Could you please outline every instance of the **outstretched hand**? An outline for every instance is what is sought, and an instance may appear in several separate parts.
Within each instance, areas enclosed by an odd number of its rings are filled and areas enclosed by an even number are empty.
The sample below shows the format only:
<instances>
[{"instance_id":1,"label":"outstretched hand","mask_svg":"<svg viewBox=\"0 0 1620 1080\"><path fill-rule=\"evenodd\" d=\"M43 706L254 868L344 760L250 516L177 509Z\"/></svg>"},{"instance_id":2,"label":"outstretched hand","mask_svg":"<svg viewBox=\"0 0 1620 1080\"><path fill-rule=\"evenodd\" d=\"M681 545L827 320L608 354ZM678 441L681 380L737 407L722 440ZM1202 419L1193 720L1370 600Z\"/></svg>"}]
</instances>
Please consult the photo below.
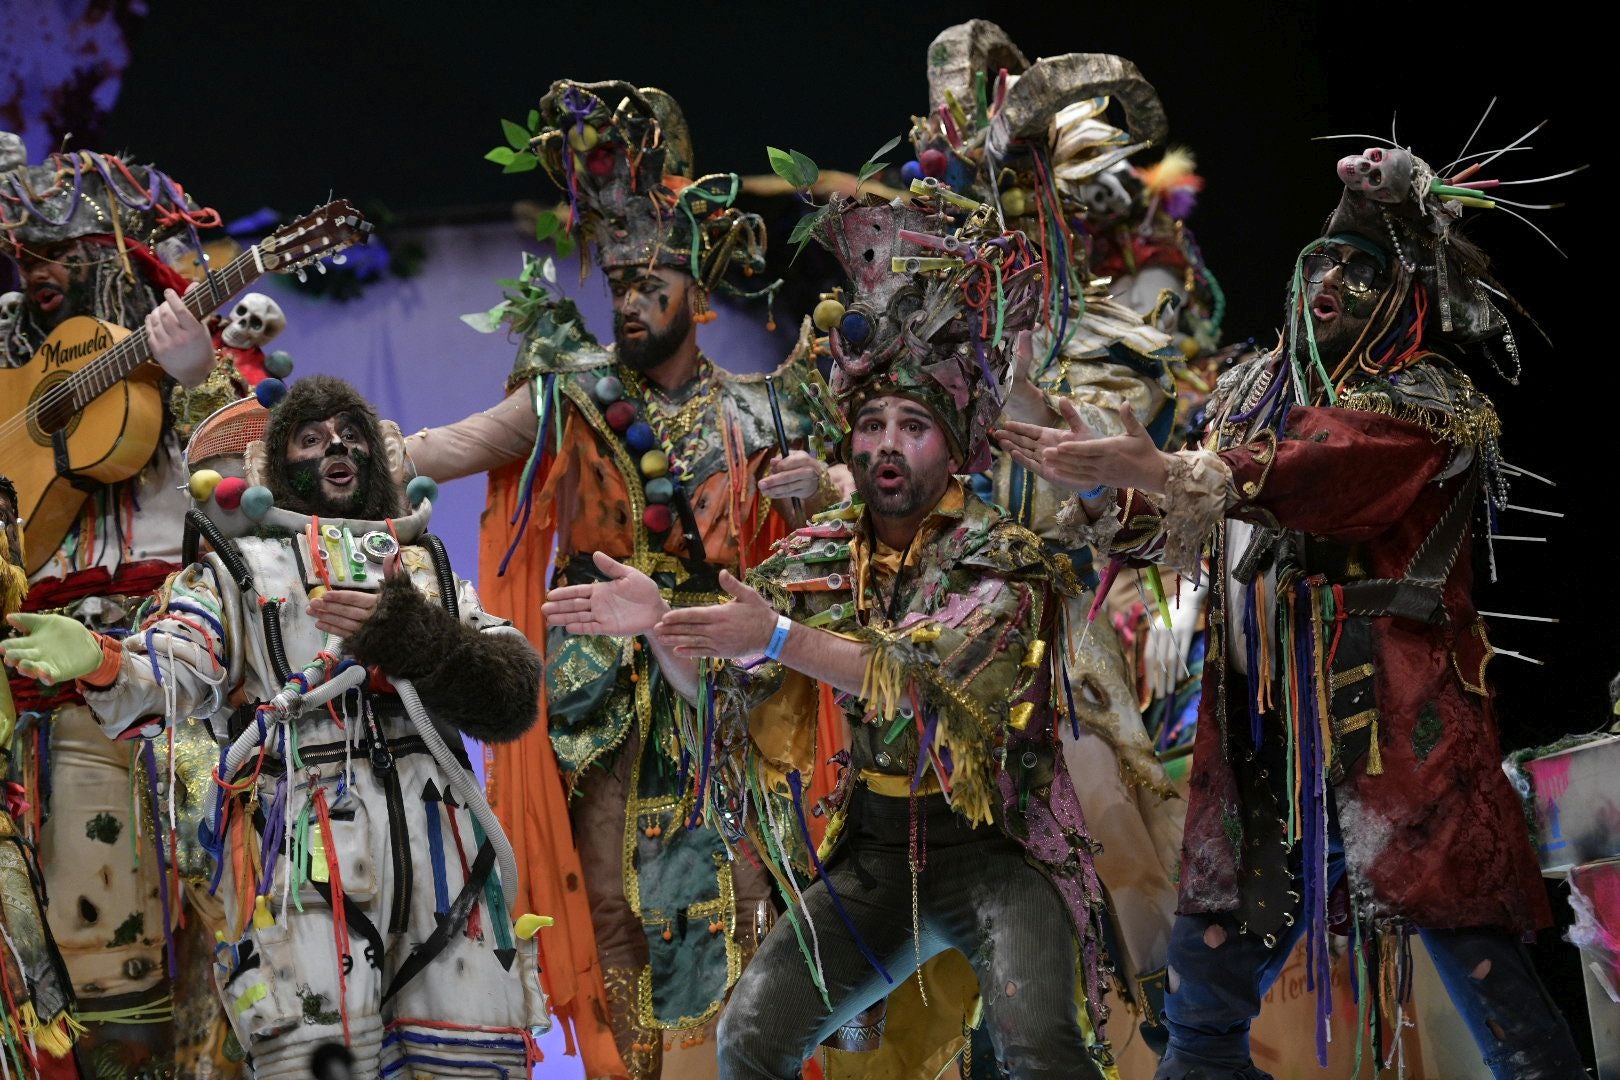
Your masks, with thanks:
<instances>
[{"instance_id":1,"label":"outstretched hand","mask_svg":"<svg viewBox=\"0 0 1620 1080\"><path fill-rule=\"evenodd\" d=\"M12 613L5 620L22 633L0 643L0 653L6 665L48 687L95 673L103 658L100 640L94 633L72 618L54 614Z\"/></svg>"},{"instance_id":2,"label":"outstretched hand","mask_svg":"<svg viewBox=\"0 0 1620 1080\"><path fill-rule=\"evenodd\" d=\"M762 652L770 642L776 626L777 612L759 593L723 569L719 576L720 587L732 598L731 602L670 610L658 623L655 632L658 641L680 657L715 657L731 659Z\"/></svg>"},{"instance_id":3,"label":"outstretched hand","mask_svg":"<svg viewBox=\"0 0 1620 1080\"><path fill-rule=\"evenodd\" d=\"M1066 400L1059 403L1067 428L1049 428L1013 422L996 431L997 439L1020 464L1056 486L1079 492L1099 487L1130 488L1156 493L1164 490L1170 456L1161 452L1136 417L1128 402L1118 410L1125 433L1101 438L1085 424L1074 404Z\"/></svg>"},{"instance_id":4,"label":"outstretched hand","mask_svg":"<svg viewBox=\"0 0 1620 1080\"><path fill-rule=\"evenodd\" d=\"M559 626L571 634L632 636L649 633L669 609L656 584L645 574L598 551L593 554L593 562L608 580L552 589L541 608L548 625Z\"/></svg>"}]
</instances>

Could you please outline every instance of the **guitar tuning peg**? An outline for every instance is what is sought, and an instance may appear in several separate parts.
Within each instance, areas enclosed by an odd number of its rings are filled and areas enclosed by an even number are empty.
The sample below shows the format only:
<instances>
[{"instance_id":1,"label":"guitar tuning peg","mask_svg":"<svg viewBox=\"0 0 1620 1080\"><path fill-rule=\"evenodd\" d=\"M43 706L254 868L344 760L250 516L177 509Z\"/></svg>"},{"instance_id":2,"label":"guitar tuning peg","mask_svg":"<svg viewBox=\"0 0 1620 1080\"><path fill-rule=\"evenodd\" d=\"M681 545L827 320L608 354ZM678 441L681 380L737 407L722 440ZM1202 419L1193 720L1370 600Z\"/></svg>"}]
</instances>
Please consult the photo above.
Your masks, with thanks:
<instances>
[{"instance_id":1,"label":"guitar tuning peg","mask_svg":"<svg viewBox=\"0 0 1620 1080\"><path fill-rule=\"evenodd\" d=\"M299 268L296 272L295 276L300 283L305 283L308 279L305 269Z\"/></svg>"},{"instance_id":2,"label":"guitar tuning peg","mask_svg":"<svg viewBox=\"0 0 1620 1080\"><path fill-rule=\"evenodd\" d=\"M347 260L347 255L339 253L331 257L331 262L335 265L344 265Z\"/></svg>"},{"instance_id":3,"label":"guitar tuning peg","mask_svg":"<svg viewBox=\"0 0 1620 1080\"><path fill-rule=\"evenodd\" d=\"M317 262L315 265L316 270L323 275L327 273L328 269L324 262Z\"/></svg>"}]
</instances>

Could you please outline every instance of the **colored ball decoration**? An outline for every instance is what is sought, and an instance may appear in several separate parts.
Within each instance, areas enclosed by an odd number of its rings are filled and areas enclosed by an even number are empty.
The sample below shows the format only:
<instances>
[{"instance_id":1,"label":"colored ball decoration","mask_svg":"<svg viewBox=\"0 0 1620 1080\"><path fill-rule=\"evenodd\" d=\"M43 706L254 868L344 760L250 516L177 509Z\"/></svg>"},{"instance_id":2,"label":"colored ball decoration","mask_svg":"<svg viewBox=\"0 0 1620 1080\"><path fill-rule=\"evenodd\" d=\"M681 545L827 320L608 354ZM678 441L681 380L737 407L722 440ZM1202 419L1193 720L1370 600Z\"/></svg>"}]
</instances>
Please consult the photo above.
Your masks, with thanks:
<instances>
[{"instance_id":1,"label":"colored ball decoration","mask_svg":"<svg viewBox=\"0 0 1620 1080\"><path fill-rule=\"evenodd\" d=\"M631 450L639 454L652 449L657 443L656 437L651 427L644 421L635 421L623 432L627 443Z\"/></svg>"},{"instance_id":2,"label":"colored ball decoration","mask_svg":"<svg viewBox=\"0 0 1620 1080\"><path fill-rule=\"evenodd\" d=\"M828 298L820 301L813 310L813 321L818 330L829 333L838 324L845 314L845 307L841 302L835 299Z\"/></svg>"},{"instance_id":3,"label":"colored ball decoration","mask_svg":"<svg viewBox=\"0 0 1620 1080\"><path fill-rule=\"evenodd\" d=\"M291 373L294 365L291 357L285 350L275 350L266 356L263 365L268 376L284 381Z\"/></svg>"},{"instance_id":4,"label":"colored ball decoration","mask_svg":"<svg viewBox=\"0 0 1620 1080\"><path fill-rule=\"evenodd\" d=\"M913 181L920 179L923 174L921 164L915 160L911 160L902 164L901 169L901 176L903 181L908 185Z\"/></svg>"},{"instance_id":5,"label":"colored ball decoration","mask_svg":"<svg viewBox=\"0 0 1620 1080\"><path fill-rule=\"evenodd\" d=\"M662 504L670 502L674 493L674 484L667 476L661 476L648 480L645 486L645 495L649 504Z\"/></svg>"},{"instance_id":6,"label":"colored ball decoration","mask_svg":"<svg viewBox=\"0 0 1620 1080\"><path fill-rule=\"evenodd\" d=\"M250 518L256 520L262 519L274 505L273 493L266 487L261 485L254 485L243 492L240 501L240 510Z\"/></svg>"},{"instance_id":7,"label":"colored ball decoration","mask_svg":"<svg viewBox=\"0 0 1620 1080\"><path fill-rule=\"evenodd\" d=\"M662 504L654 504L646 507L643 513L643 524L650 532L657 533L665 532L670 528L673 521L673 516L669 506Z\"/></svg>"},{"instance_id":8,"label":"colored ball decoration","mask_svg":"<svg viewBox=\"0 0 1620 1080\"><path fill-rule=\"evenodd\" d=\"M1004 215L1009 219L1018 218L1024 216L1028 207L1028 201L1024 191L1017 188L1011 188L1001 193L1001 205Z\"/></svg>"},{"instance_id":9,"label":"colored ball decoration","mask_svg":"<svg viewBox=\"0 0 1620 1080\"><path fill-rule=\"evenodd\" d=\"M221 509L228 511L234 511L238 509L247 489L247 483L242 477L224 477L214 489L213 496L216 503Z\"/></svg>"},{"instance_id":10,"label":"colored ball decoration","mask_svg":"<svg viewBox=\"0 0 1620 1080\"><path fill-rule=\"evenodd\" d=\"M430 477L423 475L418 475L409 482L406 489L407 498L410 506L416 507L423 501L436 502L439 492L437 483Z\"/></svg>"},{"instance_id":11,"label":"colored ball decoration","mask_svg":"<svg viewBox=\"0 0 1620 1080\"><path fill-rule=\"evenodd\" d=\"M917 159L922 175L930 177L940 177L944 175L949 165L949 160L944 151L937 148L931 148L922 152Z\"/></svg>"},{"instance_id":12,"label":"colored ball decoration","mask_svg":"<svg viewBox=\"0 0 1620 1080\"><path fill-rule=\"evenodd\" d=\"M605 375L596 382L593 392L595 399L600 403L605 405L619 401L623 396L624 387L621 380L614 375Z\"/></svg>"},{"instance_id":13,"label":"colored ball decoration","mask_svg":"<svg viewBox=\"0 0 1620 1080\"><path fill-rule=\"evenodd\" d=\"M587 172L596 177L606 177L612 173L614 166L614 155L612 149L607 146L599 145L587 153L586 162Z\"/></svg>"},{"instance_id":14,"label":"colored ball decoration","mask_svg":"<svg viewBox=\"0 0 1620 1080\"><path fill-rule=\"evenodd\" d=\"M623 401L616 401L605 410L605 418L609 426L616 432L623 434L635 421L635 409L630 403Z\"/></svg>"},{"instance_id":15,"label":"colored ball decoration","mask_svg":"<svg viewBox=\"0 0 1620 1080\"><path fill-rule=\"evenodd\" d=\"M569 130L568 137L568 142L571 148L579 153L585 153L595 147L599 140L599 135L594 125L583 123Z\"/></svg>"},{"instance_id":16,"label":"colored ball decoration","mask_svg":"<svg viewBox=\"0 0 1620 1080\"><path fill-rule=\"evenodd\" d=\"M640 459L639 466L642 475L650 479L663 477L669 472L669 462L667 454L662 449L652 449L645 452Z\"/></svg>"},{"instance_id":17,"label":"colored ball decoration","mask_svg":"<svg viewBox=\"0 0 1620 1080\"><path fill-rule=\"evenodd\" d=\"M192 474L189 480L189 490L192 497L197 503L204 503L211 497L223 478L217 471L210 469L200 469Z\"/></svg>"},{"instance_id":18,"label":"colored ball decoration","mask_svg":"<svg viewBox=\"0 0 1620 1080\"><path fill-rule=\"evenodd\" d=\"M267 409L274 408L288 394L288 387L281 379L272 377L262 380L254 389L254 393L261 406Z\"/></svg>"},{"instance_id":19,"label":"colored ball decoration","mask_svg":"<svg viewBox=\"0 0 1620 1080\"><path fill-rule=\"evenodd\" d=\"M845 312L839 323L839 332L844 341L857 348L864 346L870 338L873 332L872 322L866 314L854 310Z\"/></svg>"}]
</instances>

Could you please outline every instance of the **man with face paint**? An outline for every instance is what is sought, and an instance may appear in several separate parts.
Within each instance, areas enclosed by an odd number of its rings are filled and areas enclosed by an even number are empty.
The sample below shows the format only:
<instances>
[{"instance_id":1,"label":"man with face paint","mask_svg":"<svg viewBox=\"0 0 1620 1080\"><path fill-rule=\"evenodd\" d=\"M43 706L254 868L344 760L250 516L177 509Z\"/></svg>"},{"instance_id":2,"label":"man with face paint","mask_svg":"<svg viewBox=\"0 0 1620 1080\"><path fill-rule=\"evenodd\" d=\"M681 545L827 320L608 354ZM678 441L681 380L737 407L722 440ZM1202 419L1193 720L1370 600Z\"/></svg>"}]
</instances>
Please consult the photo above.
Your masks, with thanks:
<instances>
[{"instance_id":1,"label":"man with face paint","mask_svg":"<svg viewBox=\"0 0 1620 1080\"><path fill-rule=\"evenodd\" d=\"M435 486L424 479L405 489L403 439L348 384L324 375L301 379L273 411L245 398L200 425L188 452L199 461L232 457L244 462L247 487L237 500L203 498L210 511L241 509L240 527L217 522L204 529L211 550L163 583L135 632L123 639L99 636L61 615L14 616L20 635L0 645L7 663L51 686L74 680L109 736L154 738L191 717L206 719L225 754L211 789L199 831L214 857L225 918L212 952L214 982L255 1078L309 1076L311 1052L326 1042L348 1046L356 1075L468 1075L462 1070L525 1071L535 1060L532 1034L549 1026L532 937L536 922L511 909L514 866L498 823L479 792L457 733L494 743L519 737L534 721L542 665L519 633L483 610L472 587L454 575L440 543L425 531ZM344 688L325 705L299 703L323 689Z\"/></svg>"},{"instance_id":2,"label":"man with face paint","mask_svg":"<svg viewBox=\"0 0 1620 1080\"><path fill-rule=\"evenodd\" d=\"M164 172L91 151L63 152L30 166L20 139L0 131L0 254L16 265L22 294L16 315L0 331L0 367L25 365L65 320L84 315L134 331L144 329L163 380L164 432L150 461L130 480L95 490L60 544L38 562L23 610L62 612L99 631L127 631L139 607L180 563L186 504L180 433L208 411L193 411L230 363L217 356L207 331L179 300L189 283L156 253L170 241L219 223L214 211L200 208ZM30 777L27 799L37 808L28 823L54 904L47 911L84 1012L99 1015L79 1044L83 1061L135 1071L153 1062L166 1068L174 1052L175 1030L167 1021L168 949L181 904L161 879L152 833L136 815L152 819L145 778L138 745L107 740L73 684L50 686L8 671L18 713L28 719L14 739L20 775ZM201 1011L213 1017L210 992Z\"/></svg>"},{"instance_id":3,"label":"man with face paint","mask_svg":"<svg viewBox=\"0 0 1620 1080\"><path fill-rule=\"evenodd\" d=\"M717 574L756 566L775 538L836 497L823 464L801 448L783 453L780 441L837 433L835 415L813 427L804 385L820 381L806 343L774 375L780 401L773 403L762 376L733 376L701 352L697 332L729 270L762 271L763 227L731 207L737 180L729 174L692 178L690 138L676 102L660 91L620 82L585 84L562 80L542 100L535 154L571 200L570 229L589 244L612 292L613 347L599 348L570 302L546 297L511 324L524 335L505 401L485 413L410 437L407 448L416 471L440 481L491 470L483 581L547 657L545 725L521 743L493 751L488 788L523 860L529 907L557 914L564 930L548 941L548 989L560 1017L573 1026L589 1077L680 1075L678 1062L663 1063L667 1031L673 1043L699 1043L771 918L767 877L747 858L731 859L717 831L686 820L674 796L684 763L674 733L685 715L655 658L615 637L548 634L539 614L554 546L557 586L600 579L590 554L603 551L651 576L676 606L709 602L720 593Z\"/></svg>"},{"instance_id":4,"label":"man with face paint","mask_svg":"<svg viewBox=\"0 0 1620 1080\"><path fill-rule=\"evenodd\" d=\"M1569 1031L1516 940L1551 921L1520 803L1504 775L1485 669L1493 651L1471 597L1476 525L1509 509L1496 411L1464 371L1465 363L1518 357L1482 253L1456 229L1464 208L1482 203L1466 189L1451 189L1407 149L1372 151L1406 166L1402 183L1371 185L1349 157L1338 168L1346 187L1324 237L1303 251L1293 271L1282 343L1226 373L1211 400L1209 437L1203 448L1162 454L1127 412L1125 434L1098 439L1072 411L1064 433L1013 424L1002 437L1029 467L1081 494L1099 546L1196 576L1202 551L1211 549L1210 642L1197 735L1167 1005L1171 1042L1158 1079L1263 1077L1250 1058L1248 1029L1265 993L1302 937L1319 989L1317 1048L1323 1064L1330 1012L1328 933L1350 937L1368 1026L1380 1064L1397 1055L1403 1002L1387 990L1408 985L1406 934L1419 933L1494 1076L1523 1079L1583 1075Z\"/></svg>"},{"instance_id":5,"label":"man with face paint","mask_svg":"<svg viewBox=\"0 0 1620 1080\"><path fill-rule=\"evenodd\" d=\"M869 321L844 320L831 332L835 394L852 428L844 445L857 495L791 534L744 582L722 576L729 603L681 609L666 604L646 576L599 553L595 560L610 581L553 591L546 617L573 633L640 634L686 699L711 703L717 718L688 732L690 757L705 764L692 779L700 809L732 839L764 853L790 905L791 925L777 925L738 984L720 1026L720 1073L724 1078L793 1078L816 1045L934 957L954 948L968 959L997 1058L1018 1077L1100 1076L1075 1009L1078 995L1093 1024L1101 1011L1097 924L1103 903L1086 830L1056 733L1060 599L1080 591L1070 561L975 495L955 474L983 468L1016 333L1038 318L1041 270L1020 233L1002 233L992 207L983 207L958 227L928 195L909 206L835 196L815 230L852 279L848 307ZM818 752L811 716L817 680L832 689L854 734L842 781L824 805L812 806L803 778ZM932 275L891 272L943 226L970 250L997 252L1001 292L972 264ZM978 302L1004 311L1003 340L974 339ZM938 1072L959 1042L929 1049L925 1074ZM817 852L807 821L830 810L826 841ZM917 316L928 296L931 333Z\"/></svg>"}]
</instances>

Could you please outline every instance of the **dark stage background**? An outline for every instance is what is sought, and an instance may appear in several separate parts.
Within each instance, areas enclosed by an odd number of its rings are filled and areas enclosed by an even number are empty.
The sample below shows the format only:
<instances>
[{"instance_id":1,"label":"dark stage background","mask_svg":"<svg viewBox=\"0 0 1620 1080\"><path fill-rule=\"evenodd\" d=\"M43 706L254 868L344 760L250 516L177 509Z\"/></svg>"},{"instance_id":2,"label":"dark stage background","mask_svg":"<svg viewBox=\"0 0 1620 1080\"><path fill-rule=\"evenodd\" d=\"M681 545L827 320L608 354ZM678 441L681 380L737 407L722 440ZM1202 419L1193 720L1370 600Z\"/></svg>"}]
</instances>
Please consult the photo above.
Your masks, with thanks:
<instances>
[{"instance_id":1,"label":"dark stage background","mask_svg":"<svg viewBox=\"0 0 1620 1080\"><path fill-rule=\"evenodd\" d=\"M1301 244L1316 235L1338 195L1333 162L1369 141L1312 142L1314 136L1350 131L1388 136L1398 110L1398 139L1437 165L1455 156L1492 95L1502 97L1474 148L1501 146L1550 117L1532 152L1507 154L1492 170L1500 178L1540 176L1600 157L1581 87L1601 66L1594 32L1542 5L1500 14L1497 6L1154 4L808 4L774 7L733 4L339 3L211 4L155 1L130 34L131 57L104 144L161 164L229 218L269 204L290 210L331 191L383 202L406 223L503 217L514 199L552 197L541 174L504 175L481 156L500 141L499 118L521 119L553 78L623 78L668 89L688 112L700 171L766 172L765 144L802 149L826 168L852 169L926 106L925 47L944 26L973 17L996 18L1029 57L1079 50L1117 52L1134 60L1163 96L1174 141L1194 148L1208 186L1192 225L1230 300L1227 336L1271 339L1280 320L1283 281ZM1500 276L1550 332L1556 351L1520 321L1524 385L1512 388L1487 370L1475 374L1505 416L1507 458L1558 483L1518 482L1514 501L1568 513L1562 521L1510 513L1503 529L1548 537L1549 542L1499 544L1502 583L1480 589L1482 608L1558 617L1556 626L1494 620L1496 644L1546 660L1544 668L1501 657L1493 665L1506 750L1604 724L1607 680L1617 669L1615 555L1606 537L1614 270L1593 226L1611 215L1591 172L1550 186L1554 199L1509 194L1529 202L1568 201L1571 208L1533 215L1571 257L1563 260L1519 221L1479 210L1473 235L1497 260ZM1573 950L1544 938L1538 954L1577 1028L1586 1023ZM787 327L808 309L830 264L808 250L776 316ZM780 273L793 205L755 206L772 215Z\"/></svg>"}]
</instances>

